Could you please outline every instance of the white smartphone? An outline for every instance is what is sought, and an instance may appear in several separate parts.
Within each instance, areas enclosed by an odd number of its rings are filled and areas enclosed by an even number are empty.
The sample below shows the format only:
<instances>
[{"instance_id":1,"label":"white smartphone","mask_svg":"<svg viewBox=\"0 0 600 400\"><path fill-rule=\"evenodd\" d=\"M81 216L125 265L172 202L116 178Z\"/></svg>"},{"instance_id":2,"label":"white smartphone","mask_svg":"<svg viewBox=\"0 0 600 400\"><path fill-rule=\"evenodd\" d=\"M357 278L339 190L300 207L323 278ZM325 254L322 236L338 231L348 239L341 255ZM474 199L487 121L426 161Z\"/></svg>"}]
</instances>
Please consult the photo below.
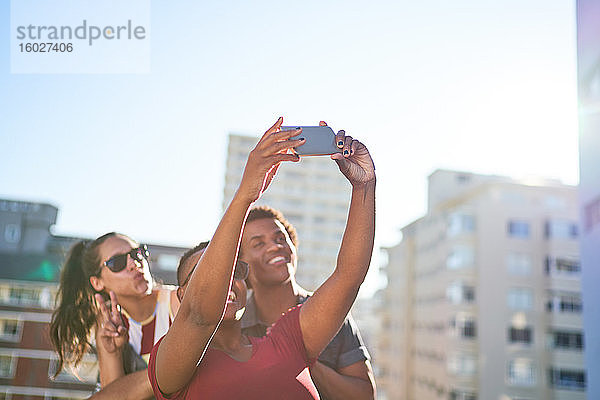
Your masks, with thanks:
<instances>
[{"instance_id":1,"label":"white smartphone","mask_svg":"<svg viewBox=\"0 0 600 400\"><path fill-rule=\"evenodd\" d=\"M303 137L307 140L303 145L293 149L298 154L304 156L312 156L329 155L342 152L342 150L337 147L335 141L335 134L329 126L282 126L280 130L290 130L300 128L302 128L302 133L289 139L295 140Z\"/></svg>"}]
</instances>

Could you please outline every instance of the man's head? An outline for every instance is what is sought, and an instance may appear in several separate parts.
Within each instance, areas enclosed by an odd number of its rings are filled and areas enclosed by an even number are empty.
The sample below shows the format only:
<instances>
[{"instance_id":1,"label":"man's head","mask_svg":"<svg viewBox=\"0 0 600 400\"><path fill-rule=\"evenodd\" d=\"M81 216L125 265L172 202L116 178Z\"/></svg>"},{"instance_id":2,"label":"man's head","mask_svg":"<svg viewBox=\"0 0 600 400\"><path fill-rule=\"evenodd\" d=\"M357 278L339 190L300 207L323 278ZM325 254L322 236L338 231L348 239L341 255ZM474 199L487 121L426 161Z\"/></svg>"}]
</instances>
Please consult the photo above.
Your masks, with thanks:
<instances>
[{"instance_id":1,"label":"man's head","mask_svg":"<svg viewBox=\"0 0 600 400\"><path fill-rule=\"evenodd\" d=\"M248 265L241 261L236 261L233 282L226 303L226 308L224 317L224 321L232 320L240 320L245 310L247 289L245 281L248 275ZM178 287L177 292L178 300L182 301L188 285L193 273L209 242L207 241L201 243L188 251L181 257L177 271Z\"/></svg>"},{"instance_id":2,"label":"man's head","mask_svg":"<svg viewBox=\"0 0 600 400\"><path fill-rule=\"evenodd\" d=\"M243 232L239 258L250 265L250 273L248 278L249 286L256 288L262 286L278 286L294 280L296 269L297 257L296 253L297 235L295 230L279 211L267 206L260 206L250 210Z\"/></svg>"},{"instance_id":3,"label":"man's head","mask_svg":"<svg viewBox=\"0 0 600 400\"><path fill-rule=\"evenodd\" d=\"M178 286L184 286L187 284L186 277L189 277L192 269L197 263L202 255L204 250L208 245L210 241L204 241L195 246L184 253L181 258L177 270L177 278Z\"/></svg>"}]
</instances>

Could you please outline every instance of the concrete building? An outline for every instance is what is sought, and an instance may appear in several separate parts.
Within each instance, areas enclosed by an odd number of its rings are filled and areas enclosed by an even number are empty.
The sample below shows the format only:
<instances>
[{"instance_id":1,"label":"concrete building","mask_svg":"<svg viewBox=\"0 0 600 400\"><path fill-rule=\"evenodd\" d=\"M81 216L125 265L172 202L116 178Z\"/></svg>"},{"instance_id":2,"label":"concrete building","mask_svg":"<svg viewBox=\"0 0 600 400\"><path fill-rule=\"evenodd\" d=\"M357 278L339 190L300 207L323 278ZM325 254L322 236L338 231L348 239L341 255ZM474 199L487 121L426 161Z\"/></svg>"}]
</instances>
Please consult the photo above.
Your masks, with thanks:
<instances>
[{"instance_id":1,"label":"concrete building","mask_svg":"<svg viewBox=\"0 0 600 400\"><path fill-rule=\"evenodd\" d=\"M53 352L48 335L48 325L53 310L61 266L69 249L79 238L52 235L49 228L55 224L58 208L46 204L0 199L0 399L14 400L19 399L74 399L87 398L96 386L97 372L97 361L93 354L86 355L78 371L63 370L55 379L51 378L55 374L57 355ZM176 268L179 257L187 249L149 244L151 269L154 276L166 283L176 283Z\"/></svg>"},{"instance_id":2,"label":"concrete building","mask_svg":"<svg viewBox=\"0 0 600 400\"><path fill-rule=\"evenodd\" d=\"M514 400L519 399L585 399L586 377L583 360L582 306L578 235L577 189L554 181L522 182L503 177L437 170L429 178L429 197L427 214L402 229L403 239L398 245L388 249L389 262L386 268L388 283L384 298L378 363L380 367L379 392L382 399Z\"/></svg>"},{"instance_id":3,"label":"concrete building","mask_svg":"<svg viewBox=\"0 0 600 400\"><path fill-rule=\"evenodd\" d=\"M334 268L345 225L350 199L350 185L340 172L335 162L326 157L303 157L300 163L283 163L278 171L276 178L257 204L261 205L265 204L279 209L297 230L300 244L297 278L298 282L307 289L314 290L330 275ZM239 184L248 155L258 141L258 137L230 134L228 148L223 204L223 210L227 207Z\"/></svg>"}]
</instances>

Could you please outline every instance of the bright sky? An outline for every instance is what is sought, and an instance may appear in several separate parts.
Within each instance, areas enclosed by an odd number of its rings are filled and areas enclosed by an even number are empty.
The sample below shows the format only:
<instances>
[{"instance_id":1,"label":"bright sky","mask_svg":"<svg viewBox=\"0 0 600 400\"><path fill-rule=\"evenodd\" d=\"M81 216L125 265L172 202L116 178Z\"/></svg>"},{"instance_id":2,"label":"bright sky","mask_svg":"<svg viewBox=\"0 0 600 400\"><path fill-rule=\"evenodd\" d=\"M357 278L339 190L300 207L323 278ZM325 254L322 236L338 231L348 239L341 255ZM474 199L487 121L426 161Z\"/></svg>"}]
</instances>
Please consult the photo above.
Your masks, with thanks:
<instances>
[{"instance_id":1,"label":"bright sky","mask_svg":"<svg viewBox=\"0 0 600 400\"><path fill-rule=\"evenodd\" d=\"M575 2L565 0L379 1L301 1L225 1L213 2L184 1L174 2L152 1L151 73L138 75L10 74L10 16L8 0L0 4L0 198L48 202L60 208L55 234L95 237L112 229L126 233L140 241L189 246L209 237L220 219L228 132L261 133L281 114L289 124L316 124L320 119L360 139L370 148L378 173L377 244L388 246L399 241L398 229L424 214L426 206L426 177L438 168L521 177L538 176L557 178L574 185L578 182L575 19Z\"/></svg>"}]
</instances>

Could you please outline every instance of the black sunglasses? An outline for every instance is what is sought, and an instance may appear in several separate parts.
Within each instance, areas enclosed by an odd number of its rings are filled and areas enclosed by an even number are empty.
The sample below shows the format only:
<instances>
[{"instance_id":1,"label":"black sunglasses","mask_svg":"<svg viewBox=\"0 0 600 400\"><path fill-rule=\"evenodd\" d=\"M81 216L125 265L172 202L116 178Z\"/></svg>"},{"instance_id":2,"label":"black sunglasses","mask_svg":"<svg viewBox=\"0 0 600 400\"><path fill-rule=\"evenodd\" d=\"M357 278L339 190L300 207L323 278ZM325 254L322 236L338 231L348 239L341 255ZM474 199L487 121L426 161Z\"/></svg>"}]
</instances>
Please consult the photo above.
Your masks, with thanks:
<instances>
[{"instance_id":1,"label":"black sunglasses","mask_svg":"<svg viewBox=\"0 0 600 400\"><path fill-rule=\"evenodd\" d=\"M148 260L149 258L149 252L146 245L142 245L139 247L133 249L126 253L113 256L109 260L105 261L103 265L110 269L111 271L116 273L122 271L127 266L128 256L130 256L133 260L141 262L145 259Z\"/></svg>"},{"instance_id":2,"label":"black sunglasses","mask_svg":"<svg viewBox=\"0 0 600 400\"><path fill-rule=\"evenodd\" d=\"M248 277L249 269L249 265L245 262L237 259L234 272L234 279L239 280L244 280ZM191 276L194 271L197 263L188 274L184 280L180 285L180 287L184 287L188 282L190 280Z\"/></svg>"}]
</instances>

